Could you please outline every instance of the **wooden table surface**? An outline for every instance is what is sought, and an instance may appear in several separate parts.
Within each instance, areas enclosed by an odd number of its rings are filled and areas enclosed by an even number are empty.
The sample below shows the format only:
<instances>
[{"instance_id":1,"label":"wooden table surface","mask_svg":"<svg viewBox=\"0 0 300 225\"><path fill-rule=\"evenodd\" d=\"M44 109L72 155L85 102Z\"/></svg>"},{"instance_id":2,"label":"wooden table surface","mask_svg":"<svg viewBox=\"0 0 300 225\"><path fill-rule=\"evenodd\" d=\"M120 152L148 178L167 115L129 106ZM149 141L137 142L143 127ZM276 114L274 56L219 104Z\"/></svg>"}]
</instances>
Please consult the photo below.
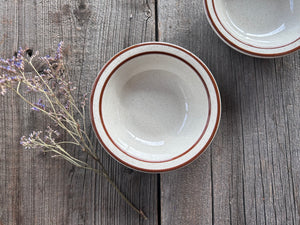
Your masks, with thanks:
<instances>
[{"instance_id":1,"label":"wooden table surface","mask_svg":"<svg viewBox=\"0 0 300 225\"><path fill-rule=\"evenodd\" d=\"M0 98L0 225L100 224L115 225L139 224L160 225L229 224L300 225L300 117L300 51L278 59L259 59L243 55L225 45L210 28L205 16L202 0L183 1L179 0L102 0L96 1L0 0L0 57L11 57L19 46L31 48L47 55L55 50L59 41L63 40L68 49L68 58L72 79L78 89L78 94L89 92L97 73L107 60L119 51L135 43L155 40L169 42L185 47L203 60L213 73L219 86L222 99L222 116L219 130L209 149L190 165L177 171L161 174L146 174L134 171L119 164L106 153L95 138L90 126L90 134L105 166L122 191L135 205L144 210L149 219L145 221L129 208L106 180L90 172L75 168L61 160L51 158L35 151L24 150L19 141L21 136L29 133L34 129L46 126L45 122L17 97L10 94Z\"/></svg>"}]
</instances>

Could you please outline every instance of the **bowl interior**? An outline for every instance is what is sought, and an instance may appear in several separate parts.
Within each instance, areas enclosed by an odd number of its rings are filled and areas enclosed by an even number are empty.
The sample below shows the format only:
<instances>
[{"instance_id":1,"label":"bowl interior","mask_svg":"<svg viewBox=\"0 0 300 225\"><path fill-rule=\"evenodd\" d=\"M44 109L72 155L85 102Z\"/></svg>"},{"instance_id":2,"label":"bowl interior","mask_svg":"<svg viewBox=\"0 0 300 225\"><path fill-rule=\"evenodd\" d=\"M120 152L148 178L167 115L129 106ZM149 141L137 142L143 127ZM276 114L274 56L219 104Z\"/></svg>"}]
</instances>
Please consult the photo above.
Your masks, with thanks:
<instances>
[{"instance_id":1,"label":"bowl interior","mask_svg":"<svg viewBox=\"0 0 300 225\"><path fill-rule=\"evenodd\" d=\"M158 162L167 161L179 156L192 148L204 132L208 122L210 114L210 98L205 84L198 73L189 64L178 58L169 54L157 53L146 53L132 58L119 66L109 77L100 100L100 111L107 134L115 145L122 151L131 156L137 159L152 162Z\"/></svg>"},{"instance_id":2,"label":"bowl interior","mask_svg":"<svg viewBox=\"0 0 300 225\"><path fill-rule=\"evenodd\" d=\"M300 1L296 0L250 0L252 1L244 0L213 0L216 13L225 29L239 40L251 45L258 47L262 47L271 48L286 45L295 41L300 38Z\"/></svg>"}]
</instances>

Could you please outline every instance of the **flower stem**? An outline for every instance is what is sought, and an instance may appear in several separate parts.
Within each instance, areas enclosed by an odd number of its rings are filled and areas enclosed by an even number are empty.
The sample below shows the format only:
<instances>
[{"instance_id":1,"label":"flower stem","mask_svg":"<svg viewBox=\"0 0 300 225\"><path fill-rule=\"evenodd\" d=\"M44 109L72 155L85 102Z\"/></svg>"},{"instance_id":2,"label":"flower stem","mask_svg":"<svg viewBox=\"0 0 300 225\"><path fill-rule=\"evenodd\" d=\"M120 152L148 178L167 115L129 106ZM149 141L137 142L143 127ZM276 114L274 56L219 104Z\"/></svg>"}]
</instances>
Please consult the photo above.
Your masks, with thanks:
<instances>
[{"instance_id":1,"label":"flower stem","mask_svg":"<svg viewBox=\"0 0 300 225\"><path fill-rule=\"evenodd\" d=\"M112 186L126 203L135 211L143 217L143 219L147 220L148 218L142 210L137 208L137 207L133 205L133 204L121 191L116 184L110 177L108 173L104 167L102 163L98 157L94 157L94 155L90 155L98 164L101 168L101 170L99 170L92 168L88 168L91 170L100 175L104 176Z\"/></svg>"},{"instance_id":2,"label":"flower stem","mask_svg":"<svg viewBox=\"0 0 300 225\"><path fill-rule=\"evenodd\" d=\"M81 108L76 105L77 103L73 97L71 92L76 89L71 84L68 74L64 69L64 65L61 59L62 54L60 43L56 58L50 60L55 60L55 69L47 58L43 57L47 63L49 68L42 73L37 70L31 61L37 54L33 56L28 60L24 57L25 51L20 50L17 56L12 59L6 60L0 60L0 62L5 63L12 66L1 67L9 74L0 75L1 81L0 86L1 94L5 94L7 89L11 89L16 94L33 109L40 112L49 117L57 128L63 131L70 138L66 140L56 141L59 134L58 130L53 130L49 125L46 131L46 136L40 137L41 131L33 131L27 139L24 135L20 142L26 149L35 148L41 149L45 152L51 152L53 157L59 157L64 159L76 167L90 170L104 177L116 191L123 200L146 221L147 217L143 211L135 206L121 191L114 181L110 178L109 174L98 157L97 152L92 143L87 131L85 105L86 96L81 104ZM67 150L70 149L63 146L72 144L97 162L98 166L94 167L76 157ZM20 90L23 85L27 86L28 90L37 92L42 97L37 104L32 102ZM25 72L24 67L25 61L34 71ZM19 68L18 75L15 68ZM57 136L52 136L53 133Z\"/></svg>"},{"instance_id":3,"label":"flower stem","mask_svg":"<svg viewBox=\"0 0 300 225\"><path fill-rule=\"evenodd\" d=\"M133 205L133 204L121 191L117 186L115 182L110 178L106 170L103 169L100 171L96 169L92 168L89 169L93 171L96 173L105 177L108 181L121 197L131 208L141 216L143 217L143 219L147 220L148 218L142 210L137 208L137 207Z\"/></svg>"}]
</instances>

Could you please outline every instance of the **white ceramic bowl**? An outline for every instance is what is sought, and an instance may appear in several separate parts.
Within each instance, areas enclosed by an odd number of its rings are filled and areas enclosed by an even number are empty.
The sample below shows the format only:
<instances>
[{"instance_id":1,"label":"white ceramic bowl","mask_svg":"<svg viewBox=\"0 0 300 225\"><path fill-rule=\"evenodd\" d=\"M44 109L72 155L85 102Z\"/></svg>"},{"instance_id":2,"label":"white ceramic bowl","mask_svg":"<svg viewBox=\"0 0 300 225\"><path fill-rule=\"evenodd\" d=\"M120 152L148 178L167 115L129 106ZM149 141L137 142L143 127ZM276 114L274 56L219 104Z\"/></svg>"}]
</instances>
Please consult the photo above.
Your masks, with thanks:
<instances>
[{"instance_id":1,"label":"white ceramic bowl","mask_svg":"<svg viewBox=\"0 0 300 225\"><path fill-rule=\"evenodd\" d=\"M91 118L94 130L105 149L117 160L131 168L147 172L160 172L175 169L183 166L190 162L202 153L208 146L216 133L220 119L220 97L217 85L211 73L201 60L190 52L178 46L160 42L148 42L132 46L116 54L101 70L94 84L91 96Z\"/></svg>"},{"instance_id":2,"label":"white ceramic bowl","mask_svg":"<svg viewBox=\"0 0 300 225\"><path fill-rule=\"evenodd\" d=\"M233 48L245 54L257 57L261 57L265 58L282 56L300 49L300 0L213 0L204 0L205 9L208 20L214 30L223 41Z\"/></svg>"}]
</instances>

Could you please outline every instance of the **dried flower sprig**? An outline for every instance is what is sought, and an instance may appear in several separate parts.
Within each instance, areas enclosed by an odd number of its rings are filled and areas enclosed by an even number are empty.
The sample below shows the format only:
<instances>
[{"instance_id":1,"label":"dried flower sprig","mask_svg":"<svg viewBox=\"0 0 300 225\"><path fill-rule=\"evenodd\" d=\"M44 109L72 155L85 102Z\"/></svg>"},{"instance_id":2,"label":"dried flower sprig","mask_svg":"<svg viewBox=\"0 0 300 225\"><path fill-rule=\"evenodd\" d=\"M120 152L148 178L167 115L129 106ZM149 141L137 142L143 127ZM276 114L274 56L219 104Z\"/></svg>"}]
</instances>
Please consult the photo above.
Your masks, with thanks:
<instances>
[{"instance_id":1,"label":"dried flower sprig","mask_svg":"<svg viewBox=\"0 0 300 225\"><path fill-rule=\"evenodd\" d=\"M5 95L9 89L16 94L30 106L32 110L40 112L52 120L52 127L49 125L45 131L33 131L28 137L24 136L21 138L20 143L26 149L36 149L53 153L51 157L61 157L77 167L90 170L100 175L104 176L126 202L131 207L145 219L147 219L143 211L135 207L120 190L109 176L98 156L87 133L85 113L86 108L87 95L85 94L82 101L78 105L73 96L72 92L76 89L70 81L63 59L63 43L60 42L54 57L48 56L40 57L38 51L32 56L32 50L20 48L18 52L11 59L4 59L0 58L0 94ZM72 145L89 156L96 161L100 168L95 168L71 154L66 148ZM30 101L26 92L35 92L41 98L36 102ZM61 133L66 134L66 140L61 140L62 136ZM36 66L35 61L39 62L43 65ZM26 93L21 87L25 85Z\"/></svg>"}]
</instances>

